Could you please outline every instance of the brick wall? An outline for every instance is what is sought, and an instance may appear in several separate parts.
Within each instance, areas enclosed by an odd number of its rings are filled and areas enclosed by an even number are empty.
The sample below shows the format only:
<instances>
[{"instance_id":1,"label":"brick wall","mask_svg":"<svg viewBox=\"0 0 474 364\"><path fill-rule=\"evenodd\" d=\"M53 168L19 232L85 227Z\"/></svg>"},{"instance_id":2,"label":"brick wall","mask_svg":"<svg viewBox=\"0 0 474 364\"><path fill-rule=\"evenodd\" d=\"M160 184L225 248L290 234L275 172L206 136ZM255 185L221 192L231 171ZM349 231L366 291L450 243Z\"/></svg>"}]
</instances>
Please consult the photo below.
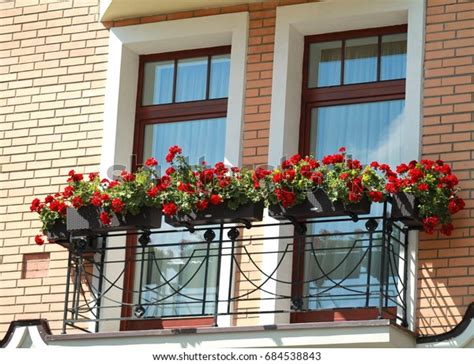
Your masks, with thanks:
<instances>
[{"instance_id":1,"label":"brick wall","mask_svg":"<svg viewBox=\"0 0 474 364\"><path fill-rule=\"evenodd\" d=\"M0 4L0 99L1 173L0 230L0 333L12 319L44 317L52 321L53 329L58 329L62 315L65 267L65 251L52 244L39 249L32 240L39 227L34 215L28 212L28 205L33 196L57 191L69 169L75 168L82 173L97 170L100 157L101 130L108 33L105 27L130 25L243 11L249 11L250 22L247 64L243 151L243 165L267 164L276 7L309 1L303 0L278 0L252 4L156 15L101 24L97 22L97 1L60 1L27 0ZM423 335L446 331L459 321L466 307L474 298L474 227L471 221L474 216L474 185L471 180L474 176L473 70L474 3L469 0L428 0L427 16L423 138L423 155L430 158L441 158L451 163L460 178L468 208L457 216L456 229L451 239L421 236L419 259L419 330ZM50 252L48 277L21 279L24 253ZM257 317L241 315L236 322L240 324L256 323ZM247 247L256 252L262 251L257 235ZM257 282L260 277L256 269L249 264L245 269ZM251 289L241 284L240 290Z\"/></svg>"},{"instance_id":2,"label":"brick wall","mask_svg":"<svg viewBox=\"0 0 474 364\"><path fill-rule=\"evenodd\" d=\"M461 181L462 196L466 201L466 209L457 215L455 221L455 231L450 239L437 236L422 236L420 241L419 260L419 330L421 334L433 334L447 331L459 322L468 304L474 301L474 111L474 2L470 0L428 0L427 2L423 136L423 153L425 157L436 159L440 158L450 163Z\"/></svg>"},{"instance_id":3,"label":"brick wall","mask_svg":"<svg viewBox=\"0 0 474 364\"><path fill-rule=\"evenodd\" d=\"M73 168L82 172L96 171L100 161L105 73L107 63L108 30L98 22L98 0L62 1L25 0L0 2L0 162L1 166L0 213L0 333L5 332L10 322L16 319L47 318L56 333L60 326L64 301L64 286L67 262L65 250L56 244L47 244L39 248L33 241L34 235L38 233L40 226L35 214L29 213L29 204L35 195L43 198L46 194L58 192L69 170ZM30 260L24 258L24 254L35 254L43 252L49 253L50 262L43 261L41 272L28 272Z\"/></svg>"}]
</instances>

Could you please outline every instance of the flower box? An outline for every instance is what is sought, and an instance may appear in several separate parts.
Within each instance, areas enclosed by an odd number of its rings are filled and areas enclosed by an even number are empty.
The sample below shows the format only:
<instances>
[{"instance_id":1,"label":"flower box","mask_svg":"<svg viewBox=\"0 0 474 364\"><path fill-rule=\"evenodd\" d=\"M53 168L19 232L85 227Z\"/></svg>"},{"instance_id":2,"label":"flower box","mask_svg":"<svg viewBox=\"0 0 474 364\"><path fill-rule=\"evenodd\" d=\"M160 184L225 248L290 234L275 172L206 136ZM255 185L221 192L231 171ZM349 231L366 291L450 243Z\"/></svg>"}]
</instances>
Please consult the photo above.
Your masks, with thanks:
<instances>
[{"instance_id":1,"label":"flower box","mask_svg":"<svg viewBox=\"0 0 474 364\"><path fill-rule=\"evenodd\" d=\"M371 203L368 198L364 196L358 203L344 205L342 202L337 201L333 202L323 190L319 189L307 192L307 198L301 203L292 207L286 208L279 204L270 205L269 210L269 215L278 220L284 220L290 218L298 220L325 217L333 217L349 215L349 216L365 214L369 214L370 212Z\"/></svg>"},{"instance_id":2,"label":"flower box","mask_svg":"<svg viewBox=\"0 0 474 364\"><path fill-rule=\"evenodd\" d=\"M136 215L129 214L125 215L117 214L111 214L111 223L105 226L99 219L102 209L92 206L84 206L77 209L69 207L67 213L67 230L73 232L81 231L85 232L104 233L112 231L135 230L145 230L159 228L161 227L162 213L160 208L152 207L148 207L144 208Z\"/></svg>"},{"instance_id":3,"label":"flower box","mask_svg":"<svg viewBox=\"0 0 474 364\"><path fill-rule=\"evenodd\" d=\"M66 225L64 222L60 221L56 221L48 230L43 232L46 235L49 242L56 243L62 246L67 248L69 246L69 242L70 234L67 230Z\"/></svg>"},{"instance_id":4,"label":"flower box","mask_svg":"<svg viewBox=\"0 0 474 364\"><path fill-rule=\"evenodd\" d=\"M248 203L240 206L235 210L229 209L225 201L224 203L217 205L210 205L205 209L196 213L188 214L179 213L174 216L166 216L165 219L166 223L175 227L184 227L206 225L213 225L231 223L242 223L247 224L253 222L261 221L263 218L263 212L264 206L263 202L253 203Z\"/></svg>"},{"instance_id":5,"label":"flower box","mask_svg":"<svg viewBox=\"0 0 474 364\"><path fill-rule=\"evenodd\" d=\"M404 192L400 192L393 195L392 202L392 207L391 216L395 221L399 221L408 227L413 228L422 228L423 226L422 220L419 216L418 200L416 198L413 194Z\"/></svg>"}]
</instances>

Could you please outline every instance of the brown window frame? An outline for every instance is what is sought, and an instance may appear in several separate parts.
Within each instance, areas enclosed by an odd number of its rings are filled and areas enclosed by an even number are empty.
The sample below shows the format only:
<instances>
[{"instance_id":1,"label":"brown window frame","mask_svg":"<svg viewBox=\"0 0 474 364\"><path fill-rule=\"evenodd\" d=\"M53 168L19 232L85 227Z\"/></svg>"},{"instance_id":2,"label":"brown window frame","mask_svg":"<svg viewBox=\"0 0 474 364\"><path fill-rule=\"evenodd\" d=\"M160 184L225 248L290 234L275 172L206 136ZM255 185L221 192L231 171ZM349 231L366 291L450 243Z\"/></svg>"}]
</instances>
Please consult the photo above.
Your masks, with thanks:
<instances>
[{"instance_id":1,"label":"brown window frame","mask_svg":"<svg viewBox=\"0 0 474 364\"><path fill-rule=\"evenodd\" d=\"M374 28L307 36L305 37L303 67L302 92L299 147L300 155L310 155L311 136L310 132L311 126L311 109L319 107L405 99L405 93L406 79L380 81L381 36L385 35L406 33L408 28L406 24L378 28ZM345 41L349 39L378 36L378 42L377 81L364 83L350 84L343 84L344 66ZM318 42L337 41L342 40L341 59L341 85L309 88L308 83L309 53L310 44ZM305 322L332 321L366 320L378 318L378 310L371 308L337 308L306 312L294 312L290 314L290 322L294 323ZM293 253L293 267L298 267L292 270L292 282L304 282L304 253L295 239ZM292 285L292 297L301 297L303 292L303 283ZM393 309L389 308L384 314L384 318L395 318Z\"/></svg>"},{"instance_id":2,"label":"brown window frame","mask_svg":"<svg viewBox=\"0 0 474 364\"><path fill-rule=\"evenodd\" d=\"M204 48L147 55L140 55L139 60L138 85L137 92L133 154L132 163L132 170L136 170L143 162L143 147L144 133L146 125L164 123L226 117L227 111L228 97L222 98L209 99L210 71L211 64L210 60L211 56L231 54L231 46L218 46L220 47ZM132 320L127 318L132 317L133 289L135 272L134 259L136 248L137 236L127 236L126 243L126 263L124 279L122 319L120 326L120 331L172 328L191 328L216 325L215 318L211 316L195 317L183 317L160 319ZM183 102L175 102L177 70L177 60L196 57L208 57L208 63L206 93L206 99ZM166 61L173 60L175 65L173 84L173 103L142 106L144 77L144 67L146 62Z\"/></svg>"}]
</instances>

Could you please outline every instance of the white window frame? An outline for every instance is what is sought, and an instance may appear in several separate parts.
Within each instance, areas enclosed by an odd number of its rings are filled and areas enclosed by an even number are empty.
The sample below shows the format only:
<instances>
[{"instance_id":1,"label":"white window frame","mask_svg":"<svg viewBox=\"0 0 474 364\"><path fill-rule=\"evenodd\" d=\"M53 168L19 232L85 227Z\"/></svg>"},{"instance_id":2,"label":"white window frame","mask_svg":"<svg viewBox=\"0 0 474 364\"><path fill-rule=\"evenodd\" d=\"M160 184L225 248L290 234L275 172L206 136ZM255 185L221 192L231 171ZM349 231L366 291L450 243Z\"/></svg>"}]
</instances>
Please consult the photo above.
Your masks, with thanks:
<instances>
[{"instance_id":1,"label":"white window frame","mask_svg":"<svg viewBox=\"0 0 474 364\"><path fill-rule=\"evenodd\" d=\"M101 175L112 177L114 170L126 168L130 170L133 150L139 63L139 55L160 53L192 49L231 45L228 104L227 110L225 151L224 162L229 165L240 165L241 160L245 89L245 82L248 34L248 12L235 13L184 19L114 28L110 29L108 67L105 100L103 135L100 171ZM230 260L227 265L223 257L220 280L220 293L227 295ZM121 308L103 309L100 315L104 318L116 318L121 316ZM99 331L118 331L117 321L104 321ZM113 288L107 294L119 303L123 296L121 290ZM125 239L120 237L108 239L109 246L124 246ZM231 316L219 316L218 321L219 326L231 326ZM116 250L112 259L124 261L124 250L122 256L118 258ZM105 273L113 276L118 272L110 271Z\"/></svg>"},{"instance_id":2,"label":"white window frame","mask_svg":"<svg viewBox=\"0 0 474 364\"><path fill-rule=\"evenodd\" d=\"M304 36L403 24L408 24L407 45L407 67L405 109L406 115L414 124L407 136L407 142L414 145L415 154L402 156L408 160L419 158L421 153L422 87L425 11L424 0L323 0L319 2L280 7L277 8L271 111L269 150L269 164L275 166L280 163L282 156L289 156L298 152L299 139L304 46ZM414 331L416 306L417 235L410 236L407 298L409 299L407 311L409 329ZM284 323L289 321L289 314L262 315L261 324ZM277 272L277 279L284 281L291 281L291 264ZM279 292L287 290L283 285L274 283L265 287L266 291ZM269 255L263 263L264 267L276 264L276 256ZM267 249L266 244L273 245L271 249L275 249L275 241L265 241L263 249ZM275 309L289 309L289 307L282 307L274 300ZM268 234L275 236L278 232L269 230ZM282 251L283 246L277 248ZM273 309L267 306L268 311Z\"/></svg>"}]
</instances>

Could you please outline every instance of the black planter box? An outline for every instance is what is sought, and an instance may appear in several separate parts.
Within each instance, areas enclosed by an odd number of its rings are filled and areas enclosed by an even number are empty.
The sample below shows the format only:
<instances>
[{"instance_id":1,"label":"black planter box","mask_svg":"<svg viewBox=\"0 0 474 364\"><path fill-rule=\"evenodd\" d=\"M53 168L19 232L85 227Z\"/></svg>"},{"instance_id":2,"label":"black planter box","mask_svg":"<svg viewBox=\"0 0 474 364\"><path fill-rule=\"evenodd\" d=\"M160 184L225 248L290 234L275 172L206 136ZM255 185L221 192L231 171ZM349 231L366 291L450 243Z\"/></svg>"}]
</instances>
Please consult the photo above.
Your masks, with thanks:
<instances>
[{"instance_id":1,"label":"black planter box","mask_svg":"<svg viewBox=\"0 0 474 364\"><path fill-rule=\"evenodd\" d=\"M57 221L46 231L42 232L47 236L49 242L56 243L62 246L68 248L69 244L70 233L67 231L66 224L61 221Z\"/></svg>"},{"instance_id":2,"label":"black planter box","mask_svg":"<svg viewBox=\"0 0 474 364\"><path fill-rule=\"evenodd\" d=\"M327 195L323 190L319 189L317 190L307 192L307 198L300 204L287 208L284 207L280 204L270 205L269 210L269 215L278 220L292 219L301 220L307 219L327 217L350 216L366 214L370 213L371 202L365 195L361 201L357 203L344 205L343 203L337 201L335 202L331 201Z\"/></svg>"},{"instance_id":3,"label":"black planter box","mask_svg":"<svg viewBox=\"0 0 474 364\"><path fill-rule=\"evenodd\" d=\"M226 202L219 205L210 205L204 210L189 215L181 214L172 217L166 216L165 219L166 223L175 227L184 227L206 225L213 225L231 223L242 223L247 224L253 222L257 222L263 220L263 212L264 206L263 202L253 203L248 203L239 207L235 210L229 209Z\"/></svg>"},{"instance_id":4,"label":"black planter box","mask_svg":"<svg viewBox=\"0 0 474 364\"><path fill-rule=\"evenodd\" d=\"M422 220L419 216L418 201L413 194L408 193L404 192L400 192L392 196L392 207L391 216L395 221L399 221L408 227L413 228L423 228Z\"/></svg>"},{"instance_id":5,"label":"black planter box","mask_svg":"<svg viewBox=\"0 0 474 364\"><path fill-rule=\"evenodd\" d=\"M111 213L111 225L103 225L99 218L103 209L92 206L85 206L77 209L69 207L67 214L67 230L71 232L81 232L104 233L112 231L135 230L144 230L153 229L161 227L162 213L160 208L152 207L146 207L141 210L139 214L135 215L130 214L124 215Z\"/></svg>"}]
</instances>

